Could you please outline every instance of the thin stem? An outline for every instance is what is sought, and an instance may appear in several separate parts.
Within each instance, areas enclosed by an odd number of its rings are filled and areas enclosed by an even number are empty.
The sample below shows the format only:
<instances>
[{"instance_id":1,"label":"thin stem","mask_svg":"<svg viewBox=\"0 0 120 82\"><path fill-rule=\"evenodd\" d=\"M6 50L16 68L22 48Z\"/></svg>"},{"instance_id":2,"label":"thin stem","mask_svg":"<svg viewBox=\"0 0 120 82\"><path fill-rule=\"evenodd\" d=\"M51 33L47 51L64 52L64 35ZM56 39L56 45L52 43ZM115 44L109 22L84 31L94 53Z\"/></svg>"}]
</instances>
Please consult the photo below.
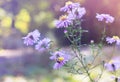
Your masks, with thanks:
<instances>
[{"instance_id":1,"label":"thin stem","mask_svg":"<svg viewBox=\"0 0 120 82\"><path fill-rule=\"evenodd\" d=\"M105 37L106 37L106 27L103 28L103 29L101 41L103 42Z\"/></svg>"},{"instance_id":2,"label":"thin stem","mask_svg":"<svg viewBox=\"0 0 120 82\"><path fill-rule=\"evenodd\" d=\"M89 78L91 82L94 82L94 80L92 79L88 70L84 64L82 60L82 56L79 51L77 52L79 52L79 56L77 53L73 48L73 50L76 56L80 62L85 71ZM79 50L75 45L74 47L75 49Z\"/></svg>"},{"instance_id":3,"label":"thin stem","mask_svg":"<svg viewBox=\"0 0 120 82\"><path fill-rule=\"evenodd\" d=\"M90 75L89 71L86 69L86 67L83 62L82 59L81 60L82 56L81 56L81 59L77 53L76 56L81 63L83 67L89 78L91 82L94 82Z\"/></svg>"},{"instance_id":4,"label":"thin stem","mask_svg":"<svg viewBox=\"0 0 120 82\"><path fill-rule=\"evenodd\" d=\"M84 63L82 53L81 55L80 50L77 43L78 41L75 40L78 38L80 38L81 41L81 35L83 33L81 28L80 30L79 28L79 36L78 37L74 36L74 30L73 32L72 28L70 28L71 32L70 32L73 39L74 40L71 40L68 34L66 34L68 39L69 39L73 46L72 49L76 57L80 62L83 68L85 73L86 73L89 78L90 81L93 82L95 81L91 78L89 71L89 69ZM81 43L80 41L80 46L81 44Z\"/></svg>"}]
</instances>

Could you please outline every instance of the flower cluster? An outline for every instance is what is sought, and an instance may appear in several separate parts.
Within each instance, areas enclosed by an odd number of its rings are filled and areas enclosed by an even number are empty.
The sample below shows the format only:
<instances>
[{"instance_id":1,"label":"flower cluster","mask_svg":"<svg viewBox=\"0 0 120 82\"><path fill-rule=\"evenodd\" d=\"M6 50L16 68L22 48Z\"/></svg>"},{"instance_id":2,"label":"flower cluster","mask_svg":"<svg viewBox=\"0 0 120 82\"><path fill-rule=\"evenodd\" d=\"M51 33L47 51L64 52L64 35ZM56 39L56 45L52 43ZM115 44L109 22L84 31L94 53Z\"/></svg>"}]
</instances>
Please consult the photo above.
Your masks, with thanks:
<instances>
[{"instance_id":1,"label":"flower cluster","mask_svg":"<svg viewBox=\"0 0 120 82\"><path fill-rule=\"evenodd\" d=\"M80 19L83 17L84 14L85 16L86 12L85 8L79 6L81 5L78 3L74 3L70 1L69 1L67 2L66 2L65 6L60 9L60 11L62 11L66 13L67 13L67 15L63 15L59 18L60 19L55 21L55 26L58 28L68 27L73 24L73 20Z\"/></svg>"},{"instance_id":2,"label":"flower cluster","mask_svg":"<svg viewBox=\"0 0 120 82\"><path fill-rule=\"evenodd\" d=\"M86 12L85 8L81 7L82 6L78 3L74 3L70 1L66 2L65 6L59 10L67 14L60 16L59 20L56 20L55 23L56 27L59 28L65 28L64 32L71 43L71 50L73 51L72 53L74 57L73 60L76 59L75 63L71 63L71 69L77 72L74 72L80 74L86 73L91 81L92 82L94 82L90 75L91 72L89 70L93 69L89 67L88 64L87 62L86 64L87 56L83 54L82 53L80 49L82 48L80 48L82 44L81 43L81 37L83 32L85 32L86 31L81 28L81 22L82 17L86 14ZM29 34L25 37L23 37L24 43L25 44L28 46L29 45L34 45L35 43L35 49L41 52L42 52L49 49L51 44L51 40L48 38L39 39L42 37L40 37L41 35L38 30L34 30L33 32L27 33ZM50 49L52 51L49 51L51 55L49 59L55 61L55 63L53 67L53 69L59 69L65 65L68 62L72 59L70 55L65 52L61 50L58 50L58 51ZM104 66L107 70L111 72L116 72L119 68L120 70L120 63L119 59L114 58L108 62L104 64ZM96 17L98 20L99 21L105 21L105 23L113 23L114 21L114 17L113 17L108 14L98 14L97 12ZM96 54L94 52L94 47L96 50L96 46L94 45L94 41L91 41L91 47L93 51L93 53L91 53L96 55L91 55L92 58L96 58L100 54L100 50L102 50L101 44L103 47L103 43L101 41L100 43L101 45L97 47ZM106 37L106 40L108 44L116 43L116 45L120 45L120 38L118 36L114 36L112 37ZM119 77L115 75L113 78L117 82L119 82L120 80L120 78ZM105 38L105 31L107 30L103 30L103 36L101 40L103 41ZM93 63L91 65L93 64L95 59L93 61L91 60ZM80 67L78 67L74 65L78 65ZM100 77L101 79L101 74ZM80 28L78 28L79 26ZM76 28L73 28L74 27ZM90 60L90 57L89 58ZM94 68L94 65L93 66Z\"/></svg>"},{"instance_id":3,"label":"flower cluster","mask_svg":"<svg viewBox=\"0 0 120 82\"><path fill-rule=\"evenodd\" d=\"M116 42L116 45L120 45L120 38L118 36L114 36L111 38L112 37L107 37L106 40L108 44L111 44Z\"/></svg>"},{"instance_id":4,"label":"flower cluster","mask_svg":"<svg viewBox=\"0 0 120 82\"><path fill-rule=\"evenodd\" d=\"M24 44L28 45L26 46L30 45L34 45L35 43L35 49L41 52L43 52L49 49L51 44L51 40L48 38L46 38L40 39L40 34L38 30L34 30L33 32L28 33L28 35L27 36L22 38L24 40ZM62 67L63 65L64 67L64 63L65 65L69 59L70 61L70 55L65 54L63 51L55 51L50 58L51 60L55 60L56 62L53 67L54 69L58 69Z\"/></svg>"},{"instance_id":5,"label":"flower cluster","mask_svg":"<svg viewBox=\"0 0 120 82\"><path fill-rule=\"evenodd\" d=\"M40 39L40 34L38 30L34 30L33 32L28 33L28 35L27 36L22 38L24 40L24 44L28 45L26 46L30 45L34 45L35 43L35 49L39 51L46 51L44 50L49 49L51 40L49 38L45 38L41 40Z\"/></svg>"},{"instance_id":6,"label":"flower cluster","mask_svg":"<svg viewBox=\"0 0 120 82\"><path fill-rule=\"evenodd\" d=\"M113 17L108 14L98 14L97 12L96 17L98 20L99 21L105 21L107 23L113 23L114 21L114 17Z\"/></svg>"}]
</instances>

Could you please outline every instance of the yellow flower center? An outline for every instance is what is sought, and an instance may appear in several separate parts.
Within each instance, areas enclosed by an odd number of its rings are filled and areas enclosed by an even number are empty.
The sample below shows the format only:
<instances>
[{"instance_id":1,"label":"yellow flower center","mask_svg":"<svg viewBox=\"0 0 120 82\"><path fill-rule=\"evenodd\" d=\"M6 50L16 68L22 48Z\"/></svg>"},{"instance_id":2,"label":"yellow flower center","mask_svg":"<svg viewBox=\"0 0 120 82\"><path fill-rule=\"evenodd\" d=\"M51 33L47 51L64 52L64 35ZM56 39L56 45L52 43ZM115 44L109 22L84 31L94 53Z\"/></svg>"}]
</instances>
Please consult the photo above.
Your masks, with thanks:
<instances>
[{"instance_id":1,"label":"yellow flower center","mask_svg":"<svg viewBox=\"0 0 120 82\"><path fill-rule=\"evenodd\" d=\"M71 3L73 2L70 1L66 2L66 6L73 4Z\"/></svg>"},{"instance_id":2,"label":"yellow flower center","mask_svg":"<svg viewBox=\"0 0 120 82\"><path fill-rule=\"evenodd\" d=\"M58 57L58 61L60 61L60 62L64 60L64 57Z\"/></svg>"},{"instance_id":3,"label":"yellow flower center","mask_svg":"<svg viewBox=\"0 0 120 82\"><path fill-rule=\"evenodd\" d=\"M110 59L109 64L111 64L115 61L111 60Z\"/></svg>"},{"instance_id":4,"label":"yellow flower center","mask_svg":"<svg viewBox=\"0 0 120 82\"><path fill-rule=\"evenodd\" d=\"M58 19L63 21L67 19L67 16L65 15L63 15Z\"/></svg>"},{"instance_id":5,"label":"yellow flower center","mask_svg":"<svg viewBox=\"0 0 120 82\"><path fill-rule=\"evenodd\" d=\"M117 36L113 36L114 41L115 40L119 40L120 38Z\"/></svg>"}]
</instances>

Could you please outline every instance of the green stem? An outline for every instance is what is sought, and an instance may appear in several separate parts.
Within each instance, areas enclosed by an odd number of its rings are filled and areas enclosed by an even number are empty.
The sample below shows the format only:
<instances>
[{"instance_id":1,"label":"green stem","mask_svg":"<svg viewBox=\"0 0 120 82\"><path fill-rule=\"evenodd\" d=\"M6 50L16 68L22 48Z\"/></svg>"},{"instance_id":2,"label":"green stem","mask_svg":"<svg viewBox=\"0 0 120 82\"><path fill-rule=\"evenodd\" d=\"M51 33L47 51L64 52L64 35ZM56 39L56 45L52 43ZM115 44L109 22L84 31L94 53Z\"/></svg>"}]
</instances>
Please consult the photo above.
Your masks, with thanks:
<instances>
[{"instance_id":1,"label":"green stem","mask_svg":"<svg viewBox=\"0 0 120 82\"><path fill-rule=\"evenodd\" d=\"M91 78L88 67L84 64L83 57L80 52L80 50L77 44L76 38L79 38L75 36L74 35L74 31L73 33L72 28L70 28L71 32L70 32L73 39L72 41L69 36L68 34L67 37L69 39L73 46L72 49L75 55L80 62L83 68L84 68L84 72L86 73L89 78L90 81L93 82L95 81ZM79 37L81 40L81 34L83 33L81 28L80 31L78 32L80 32ZM81 43L80 44L81 46Z\"/></svg>"},{"instance_id":2,"label":"green stem","mask_svg":"<svg viewBox=\"0 0 120 82\"><path fill-rule=\"evenodd\" d=\"M82 56L81 56L81 59L77 53L76 56L82 65L82 66L87 74L91 82L94 82L90 75L89 71L86 69L86 67L83 62L82 59L81 60Z\"/></svg>"},{"instance_id":3,"label":"green stem","mask_svg":"<svg viewBox=\"0 0 120 82\"><path fill-rule=\"evenodd\" d=\"M106 34L106 27L104 27L101 40L103 43L103 41L106 36L105 32Z\"/></svg>"},{"instance_id":4,"label":"green stem","mask_svg":"<svg viewBox=\"0 0 120 82\"><path fill-rule=\"evenodd\" d=\"M73 51L75 54L77 58L80 62L85 71L91 82L95 82L94 81L91 77L89 72L87 68L84 64L82 60L82 56L78 50L79 50L78 47L77 48L75 44L73 50ZM76 50L76 48L79 53L79 55L77 54Z\"/></svg>"}]
</instances>

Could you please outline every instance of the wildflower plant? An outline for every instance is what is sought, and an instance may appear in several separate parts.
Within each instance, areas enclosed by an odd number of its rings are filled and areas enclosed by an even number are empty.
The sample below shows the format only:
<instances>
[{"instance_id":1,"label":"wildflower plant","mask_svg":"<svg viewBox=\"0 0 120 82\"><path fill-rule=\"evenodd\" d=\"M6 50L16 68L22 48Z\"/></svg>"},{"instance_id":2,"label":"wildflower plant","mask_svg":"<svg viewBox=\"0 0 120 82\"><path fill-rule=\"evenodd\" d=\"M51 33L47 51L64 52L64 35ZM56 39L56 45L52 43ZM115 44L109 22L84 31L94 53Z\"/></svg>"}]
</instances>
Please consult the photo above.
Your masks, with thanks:
<instances>
[{"instance_id":1,"label":"wildflower plant","mask_svg":"<svg viewBox=\"0 0 120 82\"><path fill-rule=\"evenodd\" d=\"M115 72L119 69L120 69L120 61L114 61L117 59L110 59L109 63L103 60L96 64L97 59L101 57L103 53L102 54L102 49L104 45L103 41L105 41L109 44L116 43L116 45L120 45L120 40L118 36L113 36L112 38L107 36L106 35L106 27L103 27L103 31L101 33L101 41L100 41L97 46L92 39L89 46L91 50L91 55L88 55L84 54L83 55L81 47L84 46L81 44L82 34L85 33L89 32L88 30L84 30L81 26L83 16L86 14L86 9L83 7L78 3L74 3L70 1L66 2L65 6L60 9L60 11L65 13L64 15L60 16L60 18L54 22L57 29L62 28L64 29L64 32L65 36L71 43L70 47L71 51L72 52L67 53L67 52L61 49L55 50L52 49L51 46L52 41L48 38L40 39L40 34L38 30L31 32L25 37L23 37L24 43L25 44L28 46L29 45L35 45L35 49L41 52L48 50L50 53L50 60L56 61L55 62L54 66L53 64L53 69L61 69L64 65L69 72L69 73L80 74L84 75L88 77L90 82L99 82L104 72L104 70L109 70L107 71L112 72L114 77L112 77L114 80L114 82L119 82L119 76L117 76ZM108 14L98 14L97 12L96 17L96 19L101 22L104 22L104 24L113 23L115 19L111 16ZM101 72L98 74L97 78L94 78L90 75L92 74L92 70L99 66L101 68Z\"/></svg>"}]
</instances>

